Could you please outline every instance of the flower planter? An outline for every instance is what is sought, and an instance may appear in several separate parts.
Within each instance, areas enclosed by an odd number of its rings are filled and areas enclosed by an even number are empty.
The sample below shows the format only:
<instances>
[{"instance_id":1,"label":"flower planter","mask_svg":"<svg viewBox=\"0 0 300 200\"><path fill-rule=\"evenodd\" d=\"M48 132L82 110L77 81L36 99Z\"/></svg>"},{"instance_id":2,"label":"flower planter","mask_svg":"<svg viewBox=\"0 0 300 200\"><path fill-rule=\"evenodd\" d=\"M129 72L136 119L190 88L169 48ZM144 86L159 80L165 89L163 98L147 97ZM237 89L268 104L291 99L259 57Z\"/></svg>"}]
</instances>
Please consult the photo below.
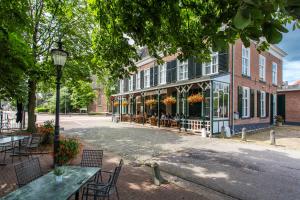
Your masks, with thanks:
<instances>
[{"instance_id":1,"label":"flower planter","mask_svg":"<svg viewBox=\"0 0 300 200\"><path fill-rule=\"evenodd\" d=\"M277 127L278 126L282 126L284 124L281 122L276 122Z\"/></svg>"},{"instance_id":2,"label":"flower planter","mask_svg":"<svg viewBox=\"0 0 300 200\"><path fill-rule=\"evenodd\" d=\"M57 183L61 183L63 180L63 176L61 175L59 176L55 176L55 179Z\"/></svg>"}]
</instances>

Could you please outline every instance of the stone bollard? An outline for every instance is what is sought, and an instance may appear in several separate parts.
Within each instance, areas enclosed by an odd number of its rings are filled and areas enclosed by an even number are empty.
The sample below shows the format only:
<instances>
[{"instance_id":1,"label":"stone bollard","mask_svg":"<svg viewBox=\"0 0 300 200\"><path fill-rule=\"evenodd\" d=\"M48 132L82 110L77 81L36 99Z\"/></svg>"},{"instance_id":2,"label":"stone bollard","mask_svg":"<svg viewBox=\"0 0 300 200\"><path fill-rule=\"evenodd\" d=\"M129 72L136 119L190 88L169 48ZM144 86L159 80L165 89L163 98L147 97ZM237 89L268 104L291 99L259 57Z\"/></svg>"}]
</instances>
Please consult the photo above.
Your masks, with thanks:
<instances>
[{"instance_id":1,"label":"stone bollard","mask_svg":"<svg viewBox=\"0 0 300 200\"><path fill-rule=\"evenodd\" d=\"M159 165L156 163L152 163L154 164L151 164L152 171L154 184L158 186L162 183L163 183L163 180L160 174L160 172Z\"/></svg>"},{"instance_id":2,"label":"stone bollard","mask_svg":"<svg viewBox=\"0 0 300 200\"><path fill-rule=\"evenodd\" d=\"M221 128L221 137L225 138L225 127L223 125Z\"/></svg>"},{"instance_id":3,"label":"stone bollard","mask_svg":"<svg viewBox=\"0 0 300 200\"><path fill-rule=\"evenodd\" d=\"M205 128L203 128L202 127L201 132L202 137L207 137L207 133Z\"/></svg>"},{"instance_id":4,"label":"stone bollard","mask_svg":"<svg viewBox=\"0 0 300 200\"><path fill-rule=\"evenodd\" d=\"M273 130L271 130L270 133L270 139L271 145L276 145L275 131Z\"/></svg>"},{"instance_id":5,"label":"stone bollard","mask_svg":"<svg viewBox=\"0 0 300 200\"><path fill-rule=\"evenodd\" d=\"M247 141L246 134L246 128L242 128L242 141Z\"/></svg>"}]
</instances>

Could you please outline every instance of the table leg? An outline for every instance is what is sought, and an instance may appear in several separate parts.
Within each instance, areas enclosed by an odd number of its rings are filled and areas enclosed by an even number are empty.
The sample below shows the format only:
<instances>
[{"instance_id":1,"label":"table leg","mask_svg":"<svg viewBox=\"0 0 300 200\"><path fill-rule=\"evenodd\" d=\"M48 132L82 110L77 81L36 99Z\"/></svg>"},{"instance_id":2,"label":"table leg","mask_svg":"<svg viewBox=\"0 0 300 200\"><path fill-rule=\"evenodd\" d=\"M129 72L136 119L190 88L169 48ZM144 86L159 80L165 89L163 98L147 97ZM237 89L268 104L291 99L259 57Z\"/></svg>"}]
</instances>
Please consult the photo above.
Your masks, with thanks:
<instances>
[{"instance_id":1,"label":"table leg","mask_svg":"<svg viewBox=\"0 0 300 200\"><path fill-rule=\"evenodd\" d=\"M76 191L75 196L75 200L79 200L79 191L80 190Z\"/></svg>"}]
</instances>

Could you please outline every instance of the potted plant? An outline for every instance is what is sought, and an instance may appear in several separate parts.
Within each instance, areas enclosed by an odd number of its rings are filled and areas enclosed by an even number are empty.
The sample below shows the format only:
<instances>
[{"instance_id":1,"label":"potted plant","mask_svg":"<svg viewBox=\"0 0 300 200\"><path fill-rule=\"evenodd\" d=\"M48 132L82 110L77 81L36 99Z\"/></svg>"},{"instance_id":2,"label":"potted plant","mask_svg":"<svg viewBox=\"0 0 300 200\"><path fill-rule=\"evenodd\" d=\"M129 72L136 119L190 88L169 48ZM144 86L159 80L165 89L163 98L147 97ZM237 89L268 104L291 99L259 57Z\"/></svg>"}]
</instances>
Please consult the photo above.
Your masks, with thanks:
<instances>
[{"instance_id":1,"label":"potted plant","mask_svg":"<svg viewBox=\"0 0 300 200\"><path fill-rule=\"evenodd\" d=\"M64 172L62 168L60 167L56 167L53 172L55 176L56 182L58 183L62 182L63 178L63 176L62 176Z\"/></svg>"},{"instance_id":2,"label":"potted plant","mask_svg":"<svg viewBox=\"0 0 300 200\"><path fill-rule=\"evenodd\" d=\"M67 164L73 160L77 156L80 151L80 144L78 140L74 138L61 138L60 141L59 146L59 150L56 156L57 156L57 159L59 166Z\"/></svg>"},{"instance_id":3,"label":"potted plant","mask_svg":"<svg viewBox=\"0 0 300 200\"><path fill-rule=\"evenodd\" d=\"M114 107L118 107L119 106L119 102L117 101L116 101L113 103Z\"/></svg>"},{"instance_id":4,"label":"potted plant","mask_svg":"<svg viewBox=\"0 0 300 200\"><path fill-rule=\"evenodd\" d=\"M276 117L275 115L276 123L277 126L282 126L284 120L282 116L278 115Z\"/></svg>"},{"instance_id":5,"label":"potted plant","mask_svg":"<svg viewBox=\"0 0 300 200\"><path fill-rule=\"evenodd\" d=\"M166 105L171 105L176 103L176 99L174 97L170 96L168 97L166 97L162 102Z\"/></svg>"},{"instance_id":6,"label":"potted plant","mask_svg":"<svg viewBox=\"0 0 300 200\"><path fill-rule=\"evenodd\" d=\"M200 94L192 94L194 95L190 95L187 99L187 100L190 104L202 102L204 99L204 97Z\"/></svg>"},{"instance_id":7,"label":"potted plant","mask_svg":"<svg viewBox=\"0 0 300 200\"><path fill-rule=\"evenodd\" d=\"M153 99L149 99L145 101L145 103L147 106L151 106L157 104L157 100Z\"/></svg>"},{"instance_id":8,"label":"potted plant","mask_svg":"<svg viewBox=\"0 0 300 200\"><path fill-rule=\"evenodd\" d=\"M127 101L123 101L122 104L123 107L125 107L129 104L128 103Z\"/></svg>"}]
</instances>

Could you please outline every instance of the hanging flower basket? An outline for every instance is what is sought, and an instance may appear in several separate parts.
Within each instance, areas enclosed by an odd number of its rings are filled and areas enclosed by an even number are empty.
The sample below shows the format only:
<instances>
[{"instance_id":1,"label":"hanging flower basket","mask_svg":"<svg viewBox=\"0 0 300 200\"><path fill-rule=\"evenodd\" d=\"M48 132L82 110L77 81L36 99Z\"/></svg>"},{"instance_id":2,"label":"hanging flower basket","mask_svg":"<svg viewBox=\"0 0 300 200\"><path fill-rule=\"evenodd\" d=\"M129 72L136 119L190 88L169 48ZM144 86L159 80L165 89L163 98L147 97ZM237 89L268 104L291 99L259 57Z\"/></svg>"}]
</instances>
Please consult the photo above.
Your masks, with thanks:
<instances>
[{"instance_id":1,"label":"hanging flower basket","mask_svg":"<svg viewBox=\"0 0 300 200\"><path fill-rule=\"evenodd\" d=\"M162 102L166 105L171 105L176 103L176 99L174 97L170 96L168 97L166 97Z\"/></svg>"},{"instance_id":2,"label":"hanging flower basket","mask_svg":"<svg viewBox=\"0 0 300 200\"><path fill-rule=\"evenodd\" d=\"M148 107L149 106L157 104L157 100L153 99L149 99L145 101L145 103Z\"/></svg>"},{"instance_id":3,"label":"hanging flower basket","mask_svg":"<svg viewBox=\"0 0 300 200\"><path fill-rule=\"evenodd\" d=\"M119 106L119 102L117 101L112 104L116 107L118 107Z\"/></svg>"},{"instance_id":4,"label":"hanging flower basket","mask_svg":"<svg viewBox=\"0 0 300 200\"><path fill-rule=\"evenodd\" d=\"M123 101L122 104L123 107L125 107L129 104L128 103L127 101Z\"/></svg>"},{"instance_id":5,"label":"hanging flower basket","mask_svg":"<svg viewBox=\"0 0 300 200\"><path fill-rule=\"evenodd\" d=\"M192 94L194 95L190 95L187 99L187 100L190 104L202 102L204 99L204 97L202 95L198 94Z\"/></svg>"}]
</instances>

